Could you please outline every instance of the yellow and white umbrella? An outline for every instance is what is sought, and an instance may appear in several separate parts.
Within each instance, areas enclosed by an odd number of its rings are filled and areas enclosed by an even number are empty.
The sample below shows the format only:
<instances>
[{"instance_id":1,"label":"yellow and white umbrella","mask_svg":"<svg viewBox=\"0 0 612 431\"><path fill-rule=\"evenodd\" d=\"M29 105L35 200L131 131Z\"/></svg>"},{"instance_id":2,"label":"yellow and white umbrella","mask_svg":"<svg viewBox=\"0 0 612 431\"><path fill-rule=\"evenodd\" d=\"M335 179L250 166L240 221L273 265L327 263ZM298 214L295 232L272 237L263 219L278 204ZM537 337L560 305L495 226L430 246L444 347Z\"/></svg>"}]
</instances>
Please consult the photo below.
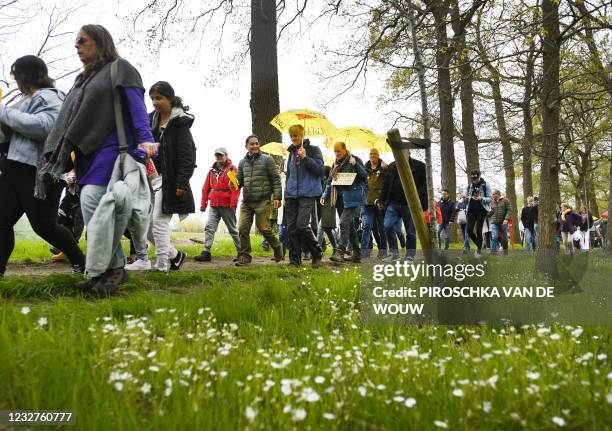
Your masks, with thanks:
<instances>
[{"instance_id":1,"label":"yellow and white umbrella","mask_svg":"<svg viewBox=\"0 0 612 431\"><path fill-rule=\"evenodd\" d=\"M304 136L306 137L317 136L326 136L336 132L336 127L320 112L307 109L295 109L282 112L273 118L270 122L276 129L283 133L288 133L290 127L297 124L302 125L305 131Z\"/></svg>"},{"instance_id":2,"label":"yellow and white umbrella","mask_svg":"<svg viewBox=\"0 0 612 431\"><path fill-rule=\"evenodd\" d=\"M334 133L327 135L325 142L325 146L332 149L336 142L344 142L347 148L351 151L376 148L382 152L392 152L386 141L386 137L382 135L377 135L372 130L362 127L354 126L337 129Z\"/></svg>"}]
</instances>

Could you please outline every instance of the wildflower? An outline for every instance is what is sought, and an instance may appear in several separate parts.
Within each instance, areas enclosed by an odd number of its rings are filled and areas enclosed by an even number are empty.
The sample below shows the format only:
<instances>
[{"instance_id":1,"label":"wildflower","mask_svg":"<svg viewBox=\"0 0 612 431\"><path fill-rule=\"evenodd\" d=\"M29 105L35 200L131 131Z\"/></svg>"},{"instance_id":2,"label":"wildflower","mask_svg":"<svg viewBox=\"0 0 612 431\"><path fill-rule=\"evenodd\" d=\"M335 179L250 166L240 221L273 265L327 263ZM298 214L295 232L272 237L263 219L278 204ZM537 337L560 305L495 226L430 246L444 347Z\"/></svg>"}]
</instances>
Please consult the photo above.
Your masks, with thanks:
<instances>
[{"instance_id":1,"label":"wildflower","mask_svg":"<svg viewBox=\"0 0 612 431\"><path fill-rule=\"evenodd\" d=\"M607 357L608 356L604 353L600 353L599 355L598 353L597 359L600 360L605 360Z\"/></svg>"},{"instance_id":2,"label":"wildflower","mask_svg":"<svg viewBox=\"0 0 612 431\"><path fill-rule=\"evenodd\" d=\"M301 400L311 403L312 403L316 402L320 400L320 397L318 393L311 388L307 387L303 389L301 396Z\"/></svg>"},{"instance_id":3,"label":"wildflower","mask_svg":"<svg viewBox=\"0 0 612 431\"><path fill-rule=\"evenodd\" d=\"M491 412L492 406L491 402L488 401L484 401L482 407L483 411L487 413Z\"/></svg>"},{"instance_id":4,"label":"wildflower","mask_svg":"<svg viewBox=\"0 0 612 431\"><path fill-rule=\"evenodd\" d=\"M304 420L307 414L306 410L303 409L303 408L299 408L295 410L294 409L292 419L294 422L298 422Z\"/></svg>"},{"instance_id":5,"label":"wildflower","mask_svg":"<svg viewBox=\"0 0 612 431\"><path fill-rule=\"evenodd\" d=\"M40 317L38 320L38 325L41 327L43 327L47 325L48 321L46 317Z\"/></svg>"},{"instance_id":6,"label":"wildflower","mask_svg":"<svg viewBox=\"0 0 612 431\"><path fill-rule=\"evenodd\" d=\"M448 427L447 423L443 421L435 420L434 423L435 426L440 428L447 429Z\"/></svg>"},{"instance_id":7,"label":"wildflower","mask_svg":"<svg viewBox=\"0 0 612 431\"><path fill-rule=\"evenodd\" d=\"M144 394L146 394L150 393L151 389L151 385L148 383L144 383L140 389L138 390Z\"/></svg>"},{"instance_id":8,"label":"wildflower","mask_svg":"<svg viewBox=\"0 0 612 431\"><path fill-rule=\"evenodd\" d=\"M114 384L114 388L118 391L122 391L124 386L122 382L115 382Z\"/></svg>"},{"instance_id":9,"label":"wildflower","mask_svg":"<svg viewBox=\"0 0 612 431\"><path fill-rule=\"evenodd\" d=\"M404 402L404 397L400 396L396 396L392 399L396 402L400 403Z\"/></svg>"},{"instance_id":10,"label":"wildflower","mask_svg":"<svg viewBox=\"0 0 612 431\"><path fill-rule=\"evenodd\" d=\"M557 333L554 333L550 335L550 339L553 340L559 340L561 337L561 335Z\"/></svg>"},{"instance_id":11,"label":"wildflower","mask_svg":"<svg viewBox=\"0 0 612 431\"><path fill-rule=\"evenodd\" d=\"M154 365L152 366L151 367L150 365L149 370L153 372L157 372L159 371L159 367Z\"/></svg>"},{"instance_id":12,"label":"wildflower","mask_svg":"<svg viewBox=\"0 0 612 431\"><path fill-rule=\"evenodd\" d=\"M455 397L463 397L464 395L464 394L463 390L459 389L454 389L452 393Z\"/></svg>"},{"instance_id":13,"label":"wildflower","mask_svg":"<svg viewBox=\"0 0 612 431\"><path fill-rule=\"evenodd\" d=\"M562 427L566 425L566 423L564 419L560 417L556 416L555 415L552 419L552 422L556 425L560 427Z\"/></svg>"},{"instance_id":14,"label":"wildflower","mask_svg":"<svg viewBox=\"0 0 612 431\"><path fill-rule=\"evenodd\" d=\"M323 416L323 418L328 420L332 420L336 419L336 416L334 414L330 413L324 413Z\"/></svg>"},{"instance_id":15,"label":"wildflower","mask_svg":"<svg viewBox=\"0 0 612 431\"><path fill-rule=\"evenodd\" d=\"M409 397L404 402L404 404L407 408L411 408L415 406L416 405L416 401L415 398Z\"/></svg>"},{"instance_id":16,"label":"wildflower","mask_svg":"<svg viewBox=\"0 0 612 431\"><path fill-rule=\"evenodd\" d=\"M253 421L257 415L258 412L251 407L252 406L247 406L245 410L245 415L248 421Z\"/></svg>"},{"instance_id":17,"label":"wildflower","mask_svg":"<svg viewBox=\"0 0 612 431\"><path fill-rule=\"evenodd\" d=\"M316 376L314 380L315 383L318 384L323 384L325 381L325 377L321 376Z\"/></svg>"},{"instance_id":18,"label":"wildflower","mask_svg":"<svg viewBox=\"0 0 612 431\"><path fill-rule=\"evenodd\" d=\"M365 387L361 386L358 389L359 394L363 397L365 397L367 393L367 391Z\"/></svg>"},{"instance_id":19,"label":"wildflower","mask_svg":"<svg viewBox=\"0 0 612 431\"><path fill-rule=\"evenodd\" d=\"M540 377L540 373L538 372L528 372L527 374L527 378L530 380L534 380L534 381L539 379Z\"/></svg>"},{"instance_id":20,"label":"wildflower","mask_svg":"<svg viewBox=\"0 0 612 431\"><path fill-rule=\"evenodd\" d=\"M497 387L496 386L496 382L498 381L499 377L498 375L494 375L487 379L487 383L493 388Z\"/></svg>"},{"instance_id":21,"label":"wildflower","mask_svg":"<svg viewBox=\"0 0 612 431\"><path fill-rule=\"evenodd\" d=\"M30 313L30 308L26 306L25 306L21 308L21 314L26 315Z\"/></svg>"}]
</instances>

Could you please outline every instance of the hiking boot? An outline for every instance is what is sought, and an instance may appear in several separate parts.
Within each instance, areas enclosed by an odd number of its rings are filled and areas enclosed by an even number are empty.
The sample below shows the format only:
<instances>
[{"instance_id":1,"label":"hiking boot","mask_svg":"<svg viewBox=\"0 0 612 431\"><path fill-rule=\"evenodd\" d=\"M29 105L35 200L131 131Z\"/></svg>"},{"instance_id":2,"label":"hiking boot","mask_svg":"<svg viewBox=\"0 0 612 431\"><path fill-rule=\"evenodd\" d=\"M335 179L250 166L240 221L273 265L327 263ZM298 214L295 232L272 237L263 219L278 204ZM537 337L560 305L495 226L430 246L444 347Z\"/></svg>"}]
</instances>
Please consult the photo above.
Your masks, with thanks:
<instances>
[{"instance_id":1,"label":"hiking boot","mask_svg":"<svg viewBox=\"0 0 612 431\"><path fill-rule=\"evenodd\" d=\"M386 254L388 255L382 259L382 261L389 262L395 261L399 261L401 258L399 253L398 250L392 250L390 254Z\"/></svg>"},{"instance_id":2,"label":"hiking boot","mask_svg":"<svg viewBox=\"0 0 612 431\"><path fill-rule=\"evenodd\" d=\"M132 263L125 266L125 270L130 271L146 271L151 270L151 261L149 260L136 259L136 260L132 262Z\"/></svg>"},{"instance_id":3,"label":"hiking boot","mask_svg":"<svg viewBox=\"0 0 612 431\"><path fill-rule=\"evenodd\" d=\"M282 247L283 246L279 245L273 249L274 251L274 261L276 262L280 262L283 258L283 252Z\"/></svg>"},{"instance_id":4,"label":"hiking boot","mask_svg":"<svg viewBox=\"0 0 612 431\"><path fill-rule=\"evenodd\" d=\"M313 256L311 263L311 267L314 269L320 268L322 265L322 254L321 256L315 257Z\"/></svg>"},{"instance_id":5,"label":"hiking boot","mask_svg":"<svg viewBox=\"0 0 612 431\"><path fill-rule=\"evenodd\" d=\"M203 250L197 257L196 255L194 259L199 262L210 262L212 257L210 252L205 250Z\"/></svg>"},{"instance_id":6,"label":"hiking boot","mask_svg":"<svg viewBox=\"0 0 612 431\"><path fill-rule=\"evenodd\" d=\"M54 261L62 261L65 259L65 255L63 252L59 252L59 253L53 255L51 259Z\"/></svg>"},{"instance_id":7,"label":"hiking boot","mask_svg":"<svg viewBox=\"0 0 612 431\"><path fill-rule=\"evenodd\" d=\"M179 250L176 255L175 258L170 260L170 269L173 270L179 270L182 265L185 261L187 256L185 252Z\"/></svg>"},{"instance_id":8,"label":"hiking boot","mask_svg":"<svg viewBox=\"0 0 612 431\"><path fill-rule=\"evenodd\" d=\"M236 257L232 259L232 263L233 261L234 263L239 261L240 255L237 255Z\"/></svg>"},{"instance_id":9,"label":"hiking boot","mask_svg":"<svg viewBox=\"0 0 612 431\"><path fill-rule=\"evenodd\" d=\"M344 253L340 250L336 250L336 251L330 258L331 261L340 263L344 262Z\"/></svg>"},{"instance_id":10,"label":"hiking boot","mask_svg":"<svg viewBox=\"0 0 612 431\"><path fill-rule=\"evenodd\" d=\"M71 270L73 275L83 275L85 272L85 268L83 265L79 264L74 264L76 265L71 265Z\"/></svg>"},{"instance_id":11,"label":"hiking boot","mask_svg":"<svg viewBox=\"0 0 612 431\"><path fill-rule=\"evenodd\" d=\"M353 251L351 257L351 262L354 263L361 263L361 250L359 249L353 249Z\"/></svg>"},{"instance_id":12,"label":"hiking boot","mask_svg":"<svg viewBox=\"0 0 612 431\"><path fill-rule=\"evenodd\" d=\"M241 255L240 257L239 255L238 261L234 264L237 266L245 266L250 264L252 260L253 259L249 256Z\"/></svg>"},{"instance_id":13,"label":"hiking boot","mask_svg":"<svg viewBox=\"0 0 612 431\"><path fill-rule=\"evenodd\" d=\"M120 285L125 283L128 279L128 272L123 268L114 268L106 271L103 277L100 277L97 283L95 283L91 290L101 296L109 296L115 294L118 290Z\"/></svg>"},{"instance_id":14,"label":"hiking boot","mask_svg":"<svg viewBox=\"0 0 612 431\"><path fill-rule=\"evenodd\" d=\"M101 277L93 277L93 278L81 281L77 283L76 282L75 288L83 292L91 292L92 289L94 285L95 285L100 281Z\"/></svg>"}]
</instances>

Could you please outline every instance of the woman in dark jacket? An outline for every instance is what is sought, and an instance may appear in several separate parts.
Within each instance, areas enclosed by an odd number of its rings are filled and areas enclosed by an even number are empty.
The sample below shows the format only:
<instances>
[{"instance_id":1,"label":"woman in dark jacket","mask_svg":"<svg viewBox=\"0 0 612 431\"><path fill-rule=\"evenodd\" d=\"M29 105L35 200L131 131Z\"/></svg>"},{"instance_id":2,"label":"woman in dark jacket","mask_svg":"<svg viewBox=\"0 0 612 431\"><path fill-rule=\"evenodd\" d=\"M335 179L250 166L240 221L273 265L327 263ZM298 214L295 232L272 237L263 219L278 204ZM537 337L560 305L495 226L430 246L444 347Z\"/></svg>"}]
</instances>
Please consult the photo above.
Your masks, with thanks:
<instances>
[{"instance_id":1,"label":"woman in dark jacket","mask_svg":"<svg viewBox=\"0 0 612 431\"><path fill-rule=\"evenodd\" d=\"M149 92L155 111L150 114L150 123L155 141L159 142L158 157L149 163L148 170L153 193L153 211L148 238L156 247L156 270L166 272L170 269L178 270L186 258L186 254L171 246L169 223L174 213L183 214L195 213L194 199L189 182L196 166L196 149L190 130L195 117L187 112L189 108L183 105L181 98L175 95L174 90L168 82L160 81L153 85ZM146 250L146 244L136 244L138 259L125 269L132 270L146 270L151 269Z\"/></svg>"}]
</instances>

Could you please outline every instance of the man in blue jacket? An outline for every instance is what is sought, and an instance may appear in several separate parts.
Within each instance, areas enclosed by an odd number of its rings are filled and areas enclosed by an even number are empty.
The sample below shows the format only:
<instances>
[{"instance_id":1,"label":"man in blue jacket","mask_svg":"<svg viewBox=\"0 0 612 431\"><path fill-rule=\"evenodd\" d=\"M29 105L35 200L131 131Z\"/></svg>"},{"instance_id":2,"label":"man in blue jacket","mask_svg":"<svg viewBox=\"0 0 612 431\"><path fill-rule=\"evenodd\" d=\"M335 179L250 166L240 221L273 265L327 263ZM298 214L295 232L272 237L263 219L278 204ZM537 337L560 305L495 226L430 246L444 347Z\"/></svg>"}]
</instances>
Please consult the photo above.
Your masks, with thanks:
<instances>
[{"instance_id":1,"label":"man in blue jacket","mask_svg":"<svg viewBox=\"0 0 612 431\"><path fill-rule=\"evenodd\" d=\"M321 204L324 205L326 200L331 197L331 205L338 208L340 200L342 204L342 212L340 216L340 241L335 253L330 259L335 262L343 262L349 241L352 247L351 262L360 263L361 257L360 241L357 234L357 223L361 209L365 204L366 200L368 175L361 159L349 153L344 142L337 142L333 145L336 158L329 176L325 191L321 199ZM355 173L355 177L351 185L332 185L337 173Z\"/></svg>"},{"instance_id":2,"label":"man in blue jacket","mask_svg":"<svg viewBox=\"0 0 612 431\"><path fill-rule=\"evenodd\" d=\"M288 157L286 178L284 215L290 243L289 253L290 265L301 266L301 250L311 253L312 259L311 264L314 269L321 266L322 251L310 225L311 215L322 193L322 179L324 171L324 163L321 151L318 147L310 145L310 141L304 138L304 128L300 125L293 125L289 130L292 145L288 149Z\"/></svg>"}]
</instances>

